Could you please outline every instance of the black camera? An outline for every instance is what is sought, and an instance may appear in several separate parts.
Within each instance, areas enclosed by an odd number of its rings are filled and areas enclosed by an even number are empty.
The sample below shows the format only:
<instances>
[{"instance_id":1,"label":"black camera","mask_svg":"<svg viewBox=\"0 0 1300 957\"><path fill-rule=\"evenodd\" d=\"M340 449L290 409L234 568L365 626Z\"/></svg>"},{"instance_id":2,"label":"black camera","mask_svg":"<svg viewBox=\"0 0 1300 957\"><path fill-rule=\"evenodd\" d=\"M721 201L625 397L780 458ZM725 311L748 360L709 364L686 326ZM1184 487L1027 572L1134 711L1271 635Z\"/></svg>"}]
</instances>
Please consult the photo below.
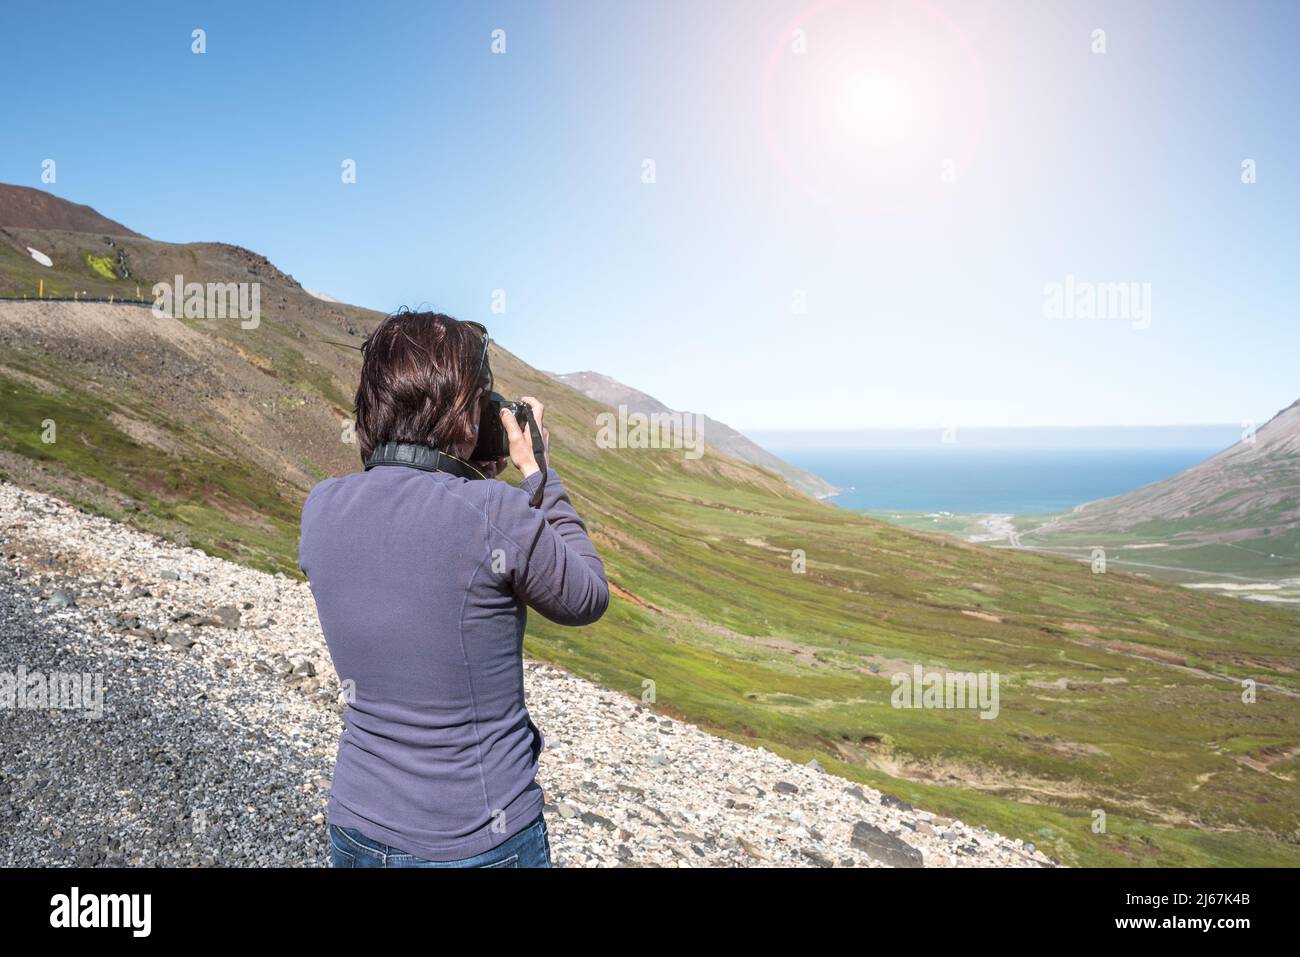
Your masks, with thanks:
<instances>
[{"instance_id":1,"label":"black camera","mask_svg":"<svg viewBox=\"0 0 1300 957\"><path fill-rule=\"evenodd\" d=\"M490 462L509 457L509 438L500 416L502 409L507 409L513 414L521 430L526 430L531 417L531 408L523 400L511 401L496 392L487 392L482 402L477 443L470 459L475 462Z\"/></svg>"}]
</instances>

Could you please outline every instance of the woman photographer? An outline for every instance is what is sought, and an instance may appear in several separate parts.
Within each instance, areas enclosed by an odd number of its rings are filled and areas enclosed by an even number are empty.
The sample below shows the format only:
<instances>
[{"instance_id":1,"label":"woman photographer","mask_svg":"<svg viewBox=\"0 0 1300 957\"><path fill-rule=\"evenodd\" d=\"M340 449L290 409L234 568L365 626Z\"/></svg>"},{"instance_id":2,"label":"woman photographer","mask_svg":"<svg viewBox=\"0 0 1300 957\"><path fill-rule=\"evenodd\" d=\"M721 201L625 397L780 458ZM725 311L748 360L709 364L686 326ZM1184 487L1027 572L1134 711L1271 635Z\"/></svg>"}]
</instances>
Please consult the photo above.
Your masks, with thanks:
<instances>
[{"instance_id":1,"label":"woman photographer","mask_svg":"<svg viewBox=\"0 0 1300 957\"><path fill-rule=\"evenodd\" d=\"M322 627L347 703L329 806L332 864L337 867L549 867L550 850L535 771L543 741L525 706L522 655L527 606L558 624L581 625L599 620L608 605L608 588L601 562L555 471L549 470L542 403L525 397L542 438L535 444L526 411L499 410L511 460L524 478L519 489L494 479L497 464L470 461L496 423L479 420L492 397L487 329L439 314L402 311L389 317L366 339L356 405L356 433L366 471L320 482L309 495L302 513L300 564L309 579Z\"/></svg>"}]
</instances>

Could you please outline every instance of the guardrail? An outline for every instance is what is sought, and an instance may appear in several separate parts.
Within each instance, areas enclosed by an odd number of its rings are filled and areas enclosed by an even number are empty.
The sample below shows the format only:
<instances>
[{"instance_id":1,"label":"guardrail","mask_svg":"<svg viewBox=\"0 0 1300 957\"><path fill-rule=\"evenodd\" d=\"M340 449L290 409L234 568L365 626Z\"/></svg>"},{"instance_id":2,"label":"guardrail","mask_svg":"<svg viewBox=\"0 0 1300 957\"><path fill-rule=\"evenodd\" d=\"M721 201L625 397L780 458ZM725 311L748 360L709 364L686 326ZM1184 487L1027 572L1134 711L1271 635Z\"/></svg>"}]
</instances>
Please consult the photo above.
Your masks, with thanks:
<instances>
[{"instance_id":1,"label":"guardrail","mask_svg":"<svg viewBox=\"0 0 1300 957\"><path fill-rule=\"evenodd\" d=\"M149 299L132 299L113 297L74 296L47 296L38 297L26 296L0 296L0 301L11 302L88 302L123 305L154 306L155 300Z\"/></svg>"}]
</instances>

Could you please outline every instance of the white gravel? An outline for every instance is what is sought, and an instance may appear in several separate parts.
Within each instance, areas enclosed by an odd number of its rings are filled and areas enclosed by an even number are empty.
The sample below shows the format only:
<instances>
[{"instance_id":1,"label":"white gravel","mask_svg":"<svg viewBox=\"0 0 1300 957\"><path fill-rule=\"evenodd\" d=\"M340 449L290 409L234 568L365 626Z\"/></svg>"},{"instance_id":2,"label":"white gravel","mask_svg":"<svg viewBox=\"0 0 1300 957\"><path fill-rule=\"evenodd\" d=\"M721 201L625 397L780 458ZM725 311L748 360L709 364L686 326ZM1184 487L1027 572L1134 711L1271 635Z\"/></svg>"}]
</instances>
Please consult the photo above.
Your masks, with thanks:
<instances>
[{"instance_id":1,"label":"white gravel","mask_svg":"<svg viewBox=\"0 0 1300 957\"><path fill-rule=\"evenodd\" d=\"M341 721L337 684L306 584L251 570L81 512L51 497L0 482L0 675L89 675L88 689L102 679L102 716L91 707L7 707L0 703L0 865L117 865L324 866L329 858L324 815ZM1053 866L1031 845L908 807L868 787L712 735L554 667L528 660L525 678L530 711L547 738L539 775L558 866L886 866L908 853L926 866Z\"/></svg>"}]
</instances>

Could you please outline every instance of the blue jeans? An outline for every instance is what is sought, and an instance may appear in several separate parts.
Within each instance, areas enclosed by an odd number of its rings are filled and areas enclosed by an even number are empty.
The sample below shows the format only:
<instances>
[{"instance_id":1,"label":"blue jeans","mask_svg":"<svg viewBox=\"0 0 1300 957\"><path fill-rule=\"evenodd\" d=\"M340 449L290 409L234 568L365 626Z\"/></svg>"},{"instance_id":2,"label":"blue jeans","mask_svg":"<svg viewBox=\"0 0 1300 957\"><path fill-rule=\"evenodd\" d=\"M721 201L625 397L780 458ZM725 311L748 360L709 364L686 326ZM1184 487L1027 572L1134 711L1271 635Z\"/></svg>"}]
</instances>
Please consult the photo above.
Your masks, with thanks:
<instances>
[{"instance_id":1,"label":"blue jeans","mask_svg":"<svg viewBox=\"0 0 1300 957\"><path fill-rule=\"evenodd\" d=\"M368 838L356 829L330 825L331 865L336 868L473 868L484 867L507 868L551 868L549 837L543 816L539 814L535 821L490 851L458 861L436 862L423 859L399 849Z\"/></svg>"}]
</instances>

